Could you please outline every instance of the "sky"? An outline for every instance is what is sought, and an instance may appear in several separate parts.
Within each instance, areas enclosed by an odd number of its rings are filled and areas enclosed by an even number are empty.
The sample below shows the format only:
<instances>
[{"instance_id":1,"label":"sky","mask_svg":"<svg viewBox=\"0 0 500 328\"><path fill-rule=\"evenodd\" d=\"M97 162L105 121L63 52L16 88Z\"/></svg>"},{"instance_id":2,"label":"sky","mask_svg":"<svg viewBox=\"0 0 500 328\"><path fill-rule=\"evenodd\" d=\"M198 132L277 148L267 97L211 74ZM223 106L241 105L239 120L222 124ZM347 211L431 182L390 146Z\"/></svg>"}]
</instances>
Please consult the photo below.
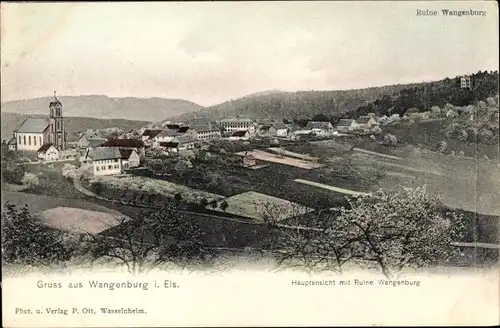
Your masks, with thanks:
<instances>
[{"instance_id":1,"label":"sky","mask_svg":"<svg viewBox=\"0 0 500 328\"><path fill-rule=\"evenodd\" d=\"M495 2L324 2L207 2L185 3L1 3L1 101L50 96L55 89L59 95L107 95L111 97L157 97L187 99L205 107L253 93L269 90L295 91L300 90L335 90L434 80L484 70L499 70L498 8ZM417 9L486 10L486 16L416 16Z\"/></svg>"}]
</instances>

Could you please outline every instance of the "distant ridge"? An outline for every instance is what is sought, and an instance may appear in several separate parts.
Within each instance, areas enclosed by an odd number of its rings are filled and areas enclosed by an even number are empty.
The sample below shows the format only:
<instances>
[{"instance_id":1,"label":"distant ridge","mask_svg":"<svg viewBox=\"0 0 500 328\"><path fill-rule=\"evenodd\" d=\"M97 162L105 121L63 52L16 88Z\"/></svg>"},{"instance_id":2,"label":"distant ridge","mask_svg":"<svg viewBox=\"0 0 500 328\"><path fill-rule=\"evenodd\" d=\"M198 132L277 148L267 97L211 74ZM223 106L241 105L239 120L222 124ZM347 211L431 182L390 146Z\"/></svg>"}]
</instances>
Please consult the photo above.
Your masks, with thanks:
<instances>
[{"instance_id":1,"label":"distant ridge","mask_svg":"<svg viewBox=\"0 0 500 328\"><path fill-rule=\"evenodd\" d=\"M197 104L186 100L161 98L156 97L152 98L140 98L132 97L116 98L103 95L83 95L81 96L58 96L58 98L63 104L63 115L77 117L91 117L103 119L122 119L148 121L158 121L163 119L168 116L175 116L204 108ZM9 101L1 104L1 111L21 114L34 115L48 115L48 105L53 97L42 97L23 100Z\"/></svg>"}]
</instances>

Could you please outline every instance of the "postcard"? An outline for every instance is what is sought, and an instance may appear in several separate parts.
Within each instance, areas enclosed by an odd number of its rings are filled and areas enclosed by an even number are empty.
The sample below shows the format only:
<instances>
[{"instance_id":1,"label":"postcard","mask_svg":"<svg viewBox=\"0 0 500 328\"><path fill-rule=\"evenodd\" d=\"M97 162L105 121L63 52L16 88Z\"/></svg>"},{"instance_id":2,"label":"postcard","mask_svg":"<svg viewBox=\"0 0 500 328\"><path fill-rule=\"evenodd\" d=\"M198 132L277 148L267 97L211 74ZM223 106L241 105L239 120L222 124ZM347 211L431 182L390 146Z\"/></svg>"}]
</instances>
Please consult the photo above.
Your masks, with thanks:
<instances>
[{"instance_id":1,"label":"postcard","mask_svg":"<svg viewBox=\"0 0 500 328\"><path fill-rule=\"evenodd\" d=\"M500 316L499 252L500 248L499 47L498 3L491 1L237 1L205 2L54 2L1 4L1 85L2 310L4 327L378 326L498 325Z\"/></svg>"}]
</instances>

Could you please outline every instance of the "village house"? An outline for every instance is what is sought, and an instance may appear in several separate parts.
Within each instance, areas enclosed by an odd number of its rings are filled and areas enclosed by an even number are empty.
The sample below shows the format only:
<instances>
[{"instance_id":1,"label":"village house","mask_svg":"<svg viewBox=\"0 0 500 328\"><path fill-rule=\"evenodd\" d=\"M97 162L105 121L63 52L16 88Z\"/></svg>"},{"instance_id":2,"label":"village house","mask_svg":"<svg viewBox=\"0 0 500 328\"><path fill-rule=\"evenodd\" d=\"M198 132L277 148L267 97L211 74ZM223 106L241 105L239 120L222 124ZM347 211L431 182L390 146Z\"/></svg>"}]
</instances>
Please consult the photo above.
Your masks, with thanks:
<instances>
[{"instance_id":1,"label":"village house","mask_svg":"<svg viewBox=\"0 0 500 328\"><path fill-rule=\"evenodd\" d=\"M221 137L221 133L217 126L209 122L210 123L207 123L195 125L190 126L189 130L194 137L198 140L209 140L218 139Z\"/></svg>"},{"instance_id":2,"label":"village house","mask_svg":"<svg viewBox=\"0 0 500 328\"><path fill-rule=\"evenodd\" d=\"M279 122L274 125L276 129L276 136L279 137L287 137L290 130L288 126L285 124L281 122Z\"/></svg>"},{"instance_id":3,"label":"village house","mask_svg":"<svg viewBox=\"0 0 500 328\"><path fill-rule=\"evenodd\" d=\"M163 131L162 129L145 129L141 134L141 140L144 142L154 139L157 135Z\"/></svg>"},{"instance_id":4,"label":"village house","mask_svg":"<svg viewBox=\"0 0 500 328\"><path fill-rule=\"evenodd\" d=\"M152 138L153 142L153 146L155 146L159 145L159 143L169 142L175 138L182 135L182 133L180 133L178 129L164 129L154 137Z\"/></svg>"},{"instance_id":5,"label":"village house","mask_svg":"<svg viewBox=\"0 0 500 328\"><path fill-rule=\"evenodd\" d=\"M99 133L95 132L90 132L92 133L85 133L81 135L78 141L78 147L83 149L94 146L94 148L97 143L102 143L106 141L106 139L102 137Z\"/></svg>"},{"instance_id":6,"label":"village house","mask_svg":"<svg viewBox=\"0 0 500 328\"><path fill-rule=\"evenodd\" d=\"M378 123L375 118L368 116L361 116L356 120L357 126L357 128L362 129L370 129L378 125Z\"/></svg>"},{"instance_id":7,"label":"village house","mask_svg":"<svg viewBox=\"0 0 500 328\"><path fill-rule=\"evenodd\" d=\"M195 149L196 139L190 135L185 134L187 135L182 135L175 138L167 142L161 142L160 141L159 146L167 152L176 153L192 149Z\"/></svg>"},{"instance_id":8,"label":"village house","mask_svg":"<svg viewBox=\"0 0 500 328\"><path fill-rule=\"evenodd\" d=\"M357 124L355 120L353 119L341 119L337 125L337 130L340 132L350 132L356 129L357 128Z\"/></svg>"},{"instance_id":9,"label":"village house","mask_svg":"<svg viewBox=\"0 0 500 328\"><path fill-rule=\"evenodd\" d=\"M17 143L15 137L12 137L7 143L8 150L11 151L15 151L17 148Z\"/></svg>"},{"instance_id":10,"label":"village house","mask_svg":"<svg viewBox=\"0 0 500 328\"><path fill-rule=\"evenodd\" d=\"M240 131L247 131L250 133L255 133L255 123L252 119L246 118L227 118L221 120L217 122L219 127L224 128L225 130L229 132Z\"/></svg>"},{"instance_id":11,"label":"village house","mask_svg":"<svg viewBox=\"0 0 500 328\"><path fill-rule=\"evenodd\" d=\"M259 127L258 134L261 136L265 136L269 137L276 136L277 134L277 130L274 123L264 123Z\"/></svg>"},{"instance_id":12,"label":"village house","mask_svg":"<svg viewBox=\"0 0 500 328\"><path fill-rule=\"evenodd\" d=\"M112 175L121 174L121 160L122 156L118 148L112 147L97 147L99 148L91 149L86 155L86 161L91 162L93 170L93 174L97 176L108 175Z\"/></svg>"},{"instance_id":13,"label":"village house","mask_svg":"<svg viewBox=\"0 0 500 328\"><path fill-rule=\"evenodd\" d=\"M119 149L119 151L121 155L121 160L122 168L125 169L137 167L141 166L140 165L140 157L136 150L134 149Z\"/></svg>"},{"instance_id":14,"label":"village house","mask_svg":"<svg viewBox=\"0 0 500 328\"><path fill-rule=\"evenodd\" d=\"M250 138L250 134L248 130L237 130L239 131L234 131L229 138L229 139L234 141L241 140L249 140Z\"/></svg>"},{"instance_id":15,"label":"village house","mask_svg":"<svg viewBox=\"0 0 500 328\"><path fill-rule=\"evenodd\" d=\"M245 167L251 167L256 165L256 159L253 155L248 153L249 152L245 152L245 154L243 158L242 159L242 166Z\"/></svg>"},{"instance_id":16,"label":"village house","mask_svg":"<svg viewBox=\"0 0 500 328\"><path fill-rule=\"evenodd\" d=\"M327 136L332 134L334 129L331 123L329 122L309 121L304 129L310 131L316 135L321 136Z\"/></svg>"},{"instance_id":17,"label":"village house","mask_svg":"<svg viewBox=\"0 0 500 328\"><path fill-rule=\"evenodd\" d=\"M122 149L134 149L140 156L144 156L145 154L145 148L144 143L142 140L134 139L112 139L106 141L99 146L104 147L112 147Z\"/></svg>"},{"instance_id":18,"label":"village house","mask_svg":"<svg viewBox=\"0 0 500 328\"><path fill-rule=\"evenodd\" d=\"M41 146L37 151L37 158L46 161L54 161L59 159L59 150L52 144L48 143Z\"/></svg>"}]
</instances>

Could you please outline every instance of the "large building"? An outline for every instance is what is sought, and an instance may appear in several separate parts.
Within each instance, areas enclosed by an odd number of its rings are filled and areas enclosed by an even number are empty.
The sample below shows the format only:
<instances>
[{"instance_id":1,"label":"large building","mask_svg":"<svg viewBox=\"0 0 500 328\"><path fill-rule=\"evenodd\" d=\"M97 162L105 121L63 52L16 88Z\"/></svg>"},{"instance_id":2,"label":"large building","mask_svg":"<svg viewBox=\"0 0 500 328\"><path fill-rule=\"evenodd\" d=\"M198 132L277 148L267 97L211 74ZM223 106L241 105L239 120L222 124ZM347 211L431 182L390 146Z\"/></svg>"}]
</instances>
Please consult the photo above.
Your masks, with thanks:
<instances>
[{"instance_id":1,"label":"large building","mask_svg":"<svg viewBox=\"0 0 500 328\"><path fill-rule=\"evenodd\" d=\"M45 144L52 144L59 151L67 149L66 148L67 133L64 126L64 121L62 113L62 104L57 98L54 91L54 100L49 103L49 118L27 118L13 133L13 141L15 141L17 150L26 151L37 151Z\"/></svg>"},{"instance_id":2,"label":"large building","mask_svg":"<svg viewBox=\"0 0 500 328\"><path fill-rule=\"evenodd\" d=\"M254 133L255 131L255 123L252 119L246 118L225 118L227 119L223 119L218 122L219 127L223 128L227 131L229 132L240 131L249 131L250 133Z\"/></svg>"}]
</instances>

